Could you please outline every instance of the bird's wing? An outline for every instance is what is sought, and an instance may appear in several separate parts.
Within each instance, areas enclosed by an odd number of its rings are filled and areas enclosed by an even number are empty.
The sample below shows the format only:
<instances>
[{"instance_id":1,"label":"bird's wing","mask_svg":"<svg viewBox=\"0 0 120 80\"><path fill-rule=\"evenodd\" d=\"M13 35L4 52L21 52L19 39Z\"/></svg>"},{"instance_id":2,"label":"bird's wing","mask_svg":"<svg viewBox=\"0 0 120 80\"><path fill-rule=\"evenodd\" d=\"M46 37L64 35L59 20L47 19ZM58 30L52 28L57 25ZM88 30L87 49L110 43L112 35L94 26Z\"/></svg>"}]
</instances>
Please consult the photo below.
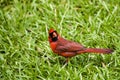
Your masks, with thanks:
<instances>
[{"instance_id":1,"label":"bird's wing","mask_svg":"<svg viewBox=\"0 0 120 80\"><path fill-rule=\"evenodd\" d=\"M78 43L71 41L66 40L62 38L62 39L59 40L58 43L56 47L56 51L59 52L76 52L84 49L85 47L81 45Z\"/></svg>"}]
</instances>

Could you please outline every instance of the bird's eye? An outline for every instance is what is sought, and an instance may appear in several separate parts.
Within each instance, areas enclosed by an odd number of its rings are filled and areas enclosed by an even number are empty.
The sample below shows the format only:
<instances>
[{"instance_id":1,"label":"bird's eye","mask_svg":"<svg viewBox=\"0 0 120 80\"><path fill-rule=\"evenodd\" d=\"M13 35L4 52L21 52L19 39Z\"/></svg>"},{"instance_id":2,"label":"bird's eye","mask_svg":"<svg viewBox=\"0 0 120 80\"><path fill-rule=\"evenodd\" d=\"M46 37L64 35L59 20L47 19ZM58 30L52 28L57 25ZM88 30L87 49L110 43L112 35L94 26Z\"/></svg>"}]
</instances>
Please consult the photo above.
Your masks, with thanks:
<instances>
[{"instance_id":1,"label":"bird's eye","mask_svg":"<svg viewBox=\"0 0 120 80\"><path fill-rule=\"evenodd\" d=\"M52 37L53 33L49 33L49 36Z\"/></svg>"},{"instance_id":2,"label":"bird's eye","mask_svg":"<svg viewBox=\"0 0 120 80\"><path fill-rule=\"evenodd\" d=\"M56 31L53 32L48 35L52 38L54 38L58 36Z\"/></svg>"}]
</instances>

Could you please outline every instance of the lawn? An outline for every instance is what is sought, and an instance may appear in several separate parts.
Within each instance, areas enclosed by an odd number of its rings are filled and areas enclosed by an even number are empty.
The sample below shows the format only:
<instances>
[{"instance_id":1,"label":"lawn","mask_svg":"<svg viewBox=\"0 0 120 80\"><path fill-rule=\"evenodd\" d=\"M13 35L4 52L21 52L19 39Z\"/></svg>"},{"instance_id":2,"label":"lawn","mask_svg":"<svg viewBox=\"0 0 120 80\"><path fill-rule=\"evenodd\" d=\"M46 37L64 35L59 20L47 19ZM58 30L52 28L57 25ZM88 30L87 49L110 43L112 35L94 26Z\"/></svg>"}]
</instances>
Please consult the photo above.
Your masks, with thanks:
<instances>
[{"instance_id":1,"label":"lawn","mask_svg":"<svg viewBox=\"0 0 120 80\"><path fill-rule=\"evenodd\" d=\"M0 80L120 80L120 0L0 0ZM53 27L61 36L65 38L79 43L87 47L98 48L109 48L114 50L113 54L106 55L100 54L88 53L79 55L74 57L70 59L69 65L64 65L65 58L54 54L50 48L48 40L48 30Z\"/></svg>"}]
</instances>

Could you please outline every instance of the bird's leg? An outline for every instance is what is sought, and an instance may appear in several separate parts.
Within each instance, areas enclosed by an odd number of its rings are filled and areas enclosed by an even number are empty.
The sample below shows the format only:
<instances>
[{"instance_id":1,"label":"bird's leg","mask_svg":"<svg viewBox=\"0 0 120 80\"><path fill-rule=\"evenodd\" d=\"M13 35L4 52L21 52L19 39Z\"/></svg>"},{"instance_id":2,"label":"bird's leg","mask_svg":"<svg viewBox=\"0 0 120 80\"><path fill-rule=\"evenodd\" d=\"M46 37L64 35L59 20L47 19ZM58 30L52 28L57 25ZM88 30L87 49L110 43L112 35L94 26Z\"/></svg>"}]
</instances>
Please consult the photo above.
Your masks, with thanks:
<instances>
[{"instance_id":1,"label":"bird's leg","mask_svg":"<svg viewBox=\"0 0 120 80\"><path fill-rule=\"evenodd\" d=\"M70 58L66 58L66 59L63 63L63 65L68 65L69 59Z\"/></svg>"},{"instance_id":2,"label":"bird's leg","mask_svg":"<svg viewBox=\"0 0 120 80\"><path fill-rule=\"evenodd\" d=\"M65 64L69 64L68 63L70 60L70 58L66 58Z\"/></svg>"},{"instance_id":3,"label":"bird's leg","mask_svg":"<svg viewBox=\"0 0 120 80\"><path fill-rule=\"evenodd\" d=\"M63 63L64 65L68 65L69 59L70 58L66 58L66 59Z\"/></svg>"},{"instance_id":4,"label":"bird's leg","mask_svg":"<svg viewBox=\"0 0 120 80\"><path fill-rule=\"evenodd\" d=\"M70 62L69 61L69 58L66 58L66 63Z\"/></svg>"}]
</instances>

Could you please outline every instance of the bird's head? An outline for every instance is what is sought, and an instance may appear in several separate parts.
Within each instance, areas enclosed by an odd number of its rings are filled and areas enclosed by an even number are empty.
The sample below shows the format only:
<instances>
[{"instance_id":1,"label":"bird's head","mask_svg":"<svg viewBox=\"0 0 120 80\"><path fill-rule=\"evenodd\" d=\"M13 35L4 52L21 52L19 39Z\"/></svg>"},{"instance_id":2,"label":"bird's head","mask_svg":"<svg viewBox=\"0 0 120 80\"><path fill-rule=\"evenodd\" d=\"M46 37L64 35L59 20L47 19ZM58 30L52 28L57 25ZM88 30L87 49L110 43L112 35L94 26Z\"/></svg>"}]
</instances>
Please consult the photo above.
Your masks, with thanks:
<instances>
[{"instance_id":1,"label":"bird's head","mask_svg":"<svg viewBox=\"0 0 120 80\"><path fill-rule=\"evenodd\" d=\"M49 40L50 42L54 42L58 40L58 36L59 36L56 30L52 29L50 29L49 32Z\"/></svg>"}]
</instances>

